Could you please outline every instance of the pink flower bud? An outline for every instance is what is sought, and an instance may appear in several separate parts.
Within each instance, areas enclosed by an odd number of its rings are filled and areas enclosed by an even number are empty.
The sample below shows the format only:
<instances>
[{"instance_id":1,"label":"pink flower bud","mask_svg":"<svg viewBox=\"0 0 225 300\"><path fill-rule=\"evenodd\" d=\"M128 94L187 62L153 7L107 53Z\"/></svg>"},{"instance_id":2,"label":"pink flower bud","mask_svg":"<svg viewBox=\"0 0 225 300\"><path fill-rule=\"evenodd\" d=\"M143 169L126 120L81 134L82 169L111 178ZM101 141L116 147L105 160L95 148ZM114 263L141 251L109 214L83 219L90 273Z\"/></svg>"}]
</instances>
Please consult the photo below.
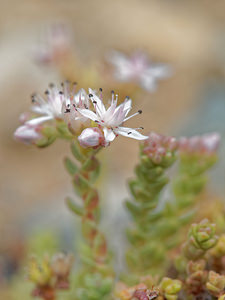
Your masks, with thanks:
<instances>
[{"instance_id":1,"label":"pink flower bud","mask_svg":"<svg viewBox=\"0 0 225 300\"><path fill-rule=\"evenodd\" d=\"M190 153L204 153L209 155L215 153L217 150L219 146L220 140L220 136L218 133L214 132L214 133L205 134L201 136L193 136L189 138L185 137L180 138L179 143L179 147L180 151Z\"/></svg>"},{"instance_id":2,"label":"pink flower bud","mask_svg":"<svg viewBox=\"0 0 225 300\"><path fill-rule=\"evenodd\" d=\"M107 146L106 142L105 141L104 136L102 132L99 128L95 127L91 128L87 128L83 130L81 134L78 138L80 145L85 148L90 147Z\"/></svg>"},{"instance_id":3,"label":"pink flower bud","mask_svg":"<svg viewBox=\"0 0 225 300\"><path fill-rule=\"evenodd\" d=\"M17 140L26 144L30 144L33 143L38 140L42 138L42 135L41 135L38 127L31 126L27 125L21 125L23 126L18 127L14 133L14 138Z\"/></svg>"},{"instance_id":4,"label":"pink flower bud","mask_svg":"<svg viewBox=\"0 0 225 300\"><path fill-rule=\"evenodd\" d=\"M144 146L144 153L146 153L154 162L158 164L162 161L163 157L167 156L168 158L169 153L176 151L178 144L177 140L173 137L168 137L158 134L152 131L149 135L148 139L145 141Z\"/></svg>"}]
</instances>

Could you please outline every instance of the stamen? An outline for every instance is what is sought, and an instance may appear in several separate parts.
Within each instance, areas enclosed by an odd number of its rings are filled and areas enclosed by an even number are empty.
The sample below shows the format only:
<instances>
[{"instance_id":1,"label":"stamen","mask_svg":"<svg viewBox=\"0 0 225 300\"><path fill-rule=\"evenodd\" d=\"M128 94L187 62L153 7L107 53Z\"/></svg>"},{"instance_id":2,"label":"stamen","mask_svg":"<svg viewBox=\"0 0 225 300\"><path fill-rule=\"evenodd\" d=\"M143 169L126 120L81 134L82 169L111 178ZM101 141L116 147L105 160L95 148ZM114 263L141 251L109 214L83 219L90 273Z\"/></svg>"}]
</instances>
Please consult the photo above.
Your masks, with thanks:
<instances>
[{"instance_id":1,"label":"stamen","mask_svg":"<svg viewBox=\"0 0 225 300\"><path fill-rule=\"evenodd\" d=\"M124 122L137 115L142 113L142 110L137 110L139 111L130 116L124 119Z\"/></svg>"},{"instance_id":2,"label":"stamen","mask_svg":"<svg viewBox=\"0 0 225 300\"><path fill-rule=\"evenodd\" d=\"M90 99L92 96L93 98L93 94L89 94Z\"/></svg>"},{"instance_id":3,"label":"stamen","mask_svg":"<svg viewBox=\"0 0 225 300\"><path fill-rule=\"evenodd\" d=\"M66 108L67 109L63 112L66 113L70 113L70 109Z\"/></svg>"},{"instance_id":4,"label":"stamen","mask_svg":"<svg viewBox=\"0 0 225 300\"><path fill-rule=\"evenodd\" d=\"M99 88L100 94L100 99L103 100L102 88Z\"/></svg>"},{"instance_id":5,"label":"stamen","mask_svg":"<svg viewBox=\"0 0 225 300\"><path fill-rule=\"evenodd\" d=\"M45 93L47 95L51 94L50 93L49 90L46 90Z\"/></svg>"}]
</instances>

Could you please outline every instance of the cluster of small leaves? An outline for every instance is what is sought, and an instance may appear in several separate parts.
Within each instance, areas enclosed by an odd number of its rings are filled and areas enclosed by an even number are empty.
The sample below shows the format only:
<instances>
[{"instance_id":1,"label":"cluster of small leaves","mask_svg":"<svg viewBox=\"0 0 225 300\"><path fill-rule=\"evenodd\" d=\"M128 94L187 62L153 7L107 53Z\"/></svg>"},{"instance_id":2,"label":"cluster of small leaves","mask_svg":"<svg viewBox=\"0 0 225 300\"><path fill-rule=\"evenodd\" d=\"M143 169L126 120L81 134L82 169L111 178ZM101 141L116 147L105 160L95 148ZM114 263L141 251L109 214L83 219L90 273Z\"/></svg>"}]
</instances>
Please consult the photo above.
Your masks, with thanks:
<instances>
[{"instance_id":1,"label":"cluster of small leaves","mask_svg":"<svg viewBox=\"0 0 225 300\"><path fill-rule=\"evenodd\" d=\"M166 177L165 172L174 162L176 158L175 152L169 151L166 154L160 161L154 162L150 159L148 155L144 153L142 147L141 152L140 164L135 168L136 178L129 183L131 193L133 197L133 201L127 201L126 205L134 220L134 226L127 231L127 235L132 247L127 251L127 261L131 270L141 274L148 273L151 269L151 273L155 267L162 264L165 260L165 249L163 244L159 241L158 237L162 235L166 231L162 231L161 224L156 222L160 215L155 212L155 210L159 202L160 193L168 182L168 178ZM167 231L168 228L163 228Z\"/></svg>"}]
</instances>

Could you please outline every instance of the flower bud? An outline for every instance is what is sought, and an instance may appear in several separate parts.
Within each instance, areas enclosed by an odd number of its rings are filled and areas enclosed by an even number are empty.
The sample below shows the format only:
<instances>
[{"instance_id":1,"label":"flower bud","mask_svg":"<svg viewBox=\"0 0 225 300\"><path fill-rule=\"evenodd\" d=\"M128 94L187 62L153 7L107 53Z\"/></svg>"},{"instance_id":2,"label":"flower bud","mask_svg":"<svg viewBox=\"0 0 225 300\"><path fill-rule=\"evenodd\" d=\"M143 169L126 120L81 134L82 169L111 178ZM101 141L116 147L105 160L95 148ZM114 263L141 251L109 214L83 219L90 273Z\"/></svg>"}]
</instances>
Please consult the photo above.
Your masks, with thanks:
<instances>
[{"instance_id":1,"label":"flower bud","mask_svg":"<svg viewBox=\"0 0 225 300\"><path fill-rule=\"evenodd\" d=\"M148 155L148 156L154 163L158 164L162 163L161 162L164 158L169 160L172 158L172 154L177 150L178 144L175 138L173 137L168 137L158 134L154 132L150 132L148 139L145 141L144 146L143 152Z\"/></svg>"},{"instance_id":2,"label":"flower bud","mask_svg":"<svg viewBox=\"0 0 225 300\"><path fill-rule=\"evenodd\" d=\"M178 294L180 291L182 287L182 284L180 280L175 280L165 277L164 277L160 285L162 291L164 296L167 300L176 300L178 298Z\"/></svg>"},{"instance_id":3,"label":"flower bud","mask_svg":"<svg viewBox=\"0 0 225 300\"><path fill-rule=\"evenodd\" d=\"M100 146L106 146L106 145L103 133L102 132L99 128L95 127L91 128L87 128L83 130L81 134L78 138L80 145L85 148L89 147L93 147L94 148Z\"/></svg>"},{"instance_id":4,"label":"flower bud","mask_svg":"<svg viewBox=\"0 0 225 300\"><path fill-rule=\"evenodd\" d=\"M60 288L68 288L69 286L69 282L68 278L71 270L74 259L73 255L69 254L68 255L61 253L60 253L53 256L51 264L51 269L54 276L56 276L57 282L57 287Z\"/></svg>"},{"instance_id":5,"label":"flower bud","mask_svg":"<svg viewBox=\"0 0 225 300\"><path fill-rule=\"evenodd\" d=\"M215 133L211 133L205 134L201 136L193 136L189 138L185 137L180 138L179 143L179 148L181 152L183 152L193 154L205 154L210 155L215 153L218 149L220 142L220 136L218 133L214 132Z\"/></svg>"},{"instance_id":6,"label":"flower bud","mask_svg":"<svg viewBox=\"0 0 225 300\"><path fill-rule=\"evenodd\" d=\"M206 284L206 287L211 294L216 297L218 297L222 294L223 294L225 286L225 277L224 275L220 275L217 273L213 271L210 271L209 273L208 280Z\"/></svg>"},{"instance_id":7,"label":"flower bud","mask_svg":"<svg viewBox=\"0 0 225 300\"><path fill-rule=\"evenodd\" d=\"M34 143L42 138L42 136L40 132L40 128L39 127L27 125L26 124L17 128L15 132L14 133L14 138L17 140L26 144L30 144Z\"/></svg>"},{"instance_id":8,"label":"flower bud","mask_svg":"<svg viewBox=\"0 0 225 300\"><path fill-rule=\"evenodd\" d=\"M216 245L218 238L215 234L215 224L211 224L207 219L203 219L199 224L192 224L191 228L188 235L188 239L186 243L184 244L183 249L185 255L188 259L192 259L195 260L203 256L207 250L208 250Z\"/></svg>"},{"instance_id":9,"label":"flower bud","mask_svg":"<svg viewBox=\"0 0 225 300\"><path fill-rule=\"evenodd\" d=\"M192 262L194 261L189 261L187 265L187 274L188 276L186 280L186 286L189 293L196 295L201 293L202 292L203 292L205 284L207 280L207 277L208 273L205 269L206 262L203 260L198 260L200 261Z\"/></svg>"}]
</instances>

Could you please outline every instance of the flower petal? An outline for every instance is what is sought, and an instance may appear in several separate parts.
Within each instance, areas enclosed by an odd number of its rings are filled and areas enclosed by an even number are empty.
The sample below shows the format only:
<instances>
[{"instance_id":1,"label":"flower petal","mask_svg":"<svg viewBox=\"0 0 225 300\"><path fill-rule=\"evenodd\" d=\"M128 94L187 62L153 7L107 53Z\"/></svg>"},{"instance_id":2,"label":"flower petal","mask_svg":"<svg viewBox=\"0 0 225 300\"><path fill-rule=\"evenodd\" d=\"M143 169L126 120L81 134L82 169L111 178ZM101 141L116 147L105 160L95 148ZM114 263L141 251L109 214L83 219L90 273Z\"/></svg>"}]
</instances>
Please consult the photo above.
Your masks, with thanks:
<instances>
[{"instance_id":1,"label":"flower petal","mask_svg":"<svg viewBox=\"0 0 225 300\"><path fill-rule=\"evenodd\" d=\"M52 120L53 118L53 116L43 116L41 117L35 118L30 120L25 123L27 125L33 126L38 125L46 121Z\"/></svg>"},{"instance_id":2,"label":"flower petal","mask_svg":"<svg viewBox=\"0 0 225 300\"><path fill-rule=\"evenodd\" d=\"M139 140L143 140L148 139L148 136L145 136L141 134L141 133L134 129L125 127L119 127L115 129L114 128L114 132L123 136L129 137L135 139Z\"/></svg>"},{"instance_id":3,"label":"flower petal","mask_svg":"<svg viewBox=\"0 0 225 300\"><path fill-rule=\"evenodd\" d=\"M105 107L102 101L95 93L90 87L89 89L89 94L91 94L94 96L90 98L92 99L91 100L92 102L93 103L95 108L98 115L99 114L101 117L106 111ZM93 102L97 102L96 103L95 105Z\"/></svg>"},{"instance_id":4,"label":"flower petal","mask_svg":"<svg viewBox=\"0 0 225 300\"><path fill-rule=\"evenodd\" d=\"M104 126L103 130L106 142L110 142L114 140L116 136L113 131L112 129L109 129L105 127Z\"/></svg>"},{"instance_id":5,"label":"flower petal","mask_svg":"<svg viewBox=\"0 0 225 300\"><path fill-rule=\"evenodd\" d=\"M88 109L81 109L77 108L77 111L82 115L85 117L90 119L94 121L99 121L99 117L92 111Z\"/></svg>"}]
</instances>

